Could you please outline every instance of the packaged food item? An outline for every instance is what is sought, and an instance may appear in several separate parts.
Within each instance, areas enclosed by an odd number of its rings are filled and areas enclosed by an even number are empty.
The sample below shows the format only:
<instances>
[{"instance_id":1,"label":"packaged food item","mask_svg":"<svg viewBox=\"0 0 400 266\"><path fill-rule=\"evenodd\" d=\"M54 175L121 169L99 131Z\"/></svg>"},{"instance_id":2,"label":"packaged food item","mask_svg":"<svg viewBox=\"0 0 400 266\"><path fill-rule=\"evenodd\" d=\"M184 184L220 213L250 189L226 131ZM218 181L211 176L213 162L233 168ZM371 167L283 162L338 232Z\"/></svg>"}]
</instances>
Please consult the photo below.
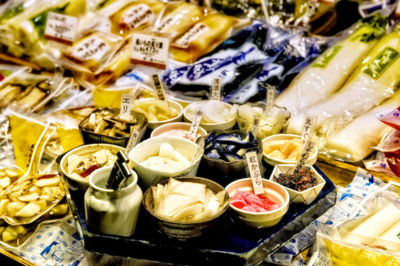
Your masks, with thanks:
<instances>
[{"instance_id":1,"label":"packaged food item","mask_svg":"<svg viewBox=\"0 0 400 266\"><path fill-rule=\"evenodd\" d=\"M293 113L313 105L328 98L333 93L342 87L343 84L353 71L360 64L371 49L385 33L385 29L387 24L387 19L378 14L362 19L355 28L353 33L327 50L315 60L293 80L289 87L280 94L276 101L277 104L286 108Z\"/></svg>"},{"instance_id":2,"label":"packaged food item","mask_svg":"<svg viewBox=\"0 0 400 266\"><path fill-rule=\"evenodd\" d=\"M175 60L187 63L194 63L200 56L209 52L229 36L233 28L238 21L232 17L227 16L217 13L206 16L173 41L170 53Z\"/></svg>"},{"instance_id":3,"label":"packaged food item","mask_svg":"<svg viewBox=\"0 0 400 266\"><path fill-rule=\"evenodd\" d=\"M157 100L146 100L144 101L137 101L133 104L132 109L134 111L144 114L149 122L154 122L168 120L173 118L179 116L179 110L176 109L171 106L169 102L165 101Z\"/></svg>"},{"instance_id":4,"label":"packaged food item","mask_svg":"<svg viewBox=\"0 0 400 266\"><path fill-rule=\"evenodd\" d=\"M250 192L237 189L230 195L231 199L230 204L237 208L247 211L252 212L265 212L272 211L281 207L280 202L277 202L267 196L263 194L256 195Z\"/></svg>"},{"instance_id":5,"label":"packaged food item","mask_svg":"<svg viewBox=\"0 0 400 266\"><path fill-rule=\"evenodd\" d=\"M365 113L393 95L397 84L399 81L399 77L396 73L400 65L399 55L400 47L400 27L397 27L395 31L382 38L371 51L368 56L357 68L342 88L328 99L306 109L291 117L289 121L288 130L289 133L300 133L304 122L304 114L313 115L317 117L316 128L323 132L330 129L339 127L350 122L356 117Z\"/></svg>"},{"instance_id":6,"label":"packaged food item","mask_svg":"<svg viewBox=\"0 0 400 266\"><path fill-rule=\"evenodd\" d=\"M176 3L169 3L161 14L158 18L154 25L153 30L158 33L162 33L172 38L182 34L187 31L190 27L204 16L204 9L196 5L191 4L184 2L178 2Z\"/></svg>"},{"instance_id":7,"label":"packaged food item","mask_svg":"<svg viewBox=\"0 0 400 266\"><path fill-rule=\"evenodd\" d=\"M154 0L146 0L144 1L131 1L127 3L123 1L125 5L121 7L114 13L109 17L111 24L111 31L115 34L125 35L134 30L139 30L151 26L155 21L158 15L163 9L166 5L162 1Z\"/></svg>"},{"instance_id":8,"label":"packaged food item","mask_svg":"<svg viewBox=\"0 0 400 266\"><path fill-rule=\"evenodd\" d=\"M212 131L207 137L205 141L204 154L209 158L222 160L226 162L232 162L244 159L244 154L248 151L254 150L259 151L259 141L254 137L252 133L245 133L242 131L234 130L229 131Z\"/></svg>"},{"instance_id":9,"label":"packaged food item","mask_svg":"<svg viewBox=\"0 0 400 266\"><path fill-rule=\"evenodd\" d=\"M238 107L238 124L240 128L245 130L248 132L252 131L254 127L254 123L255 119L258 119L257 131L256 134L259 139L263 139L268 136L272 135L277 134L286 129L288 119L290 118L290 113L284 108L274 105L269 116L266 113L265 104L261 103L257 103L253 104L247 103Z\"/></svg>"},{"instance_id":10,"label":"packaged food item","mask_svg":"<svg viewBox=\"0 0 400 266\"><path fill-rule=\"evenodd\" d=\"M13 168L9 167L11 168L4 168L0 169L0 194L19 178L22 174L22 170L21 170L17 168Z\"/></svg>"},{"instance_id":11,"label":"packaged food item","mask_svg":"<svg viewBox=\"0 0 400 266\"><path fill-rule=\"evenodd\" d=\"M60 176L56 174L47 174L49 175L26 176L10 186L2 195L1 200L1 214L3 215L3 219L8 223L12 225L20 225L32 223L47 212L61 201L65 194L60 180Z\"/></svg>"},{"instance_id":12,"label":"packaged food item","mask_svg":"<svg viewBox=\"0 0 400 266\"><path fill-rule=\"evenodd\" d=\"M159 184L152 187L152 190L154 202L154 213L158 216L168 221L180 223L194 223L209 220L216 216L225 205L224 198L226 192L223 190L217 193L214 192L204 184L184 181L180 181L170 178L169 182L164 185Z\"/></svg>"},{"instance_id":13,"label":"packaged food item","mask_svg":"<svg viewBox=\"0 0 400 266\"><path fill-rule=\"evenodd\" d=\"M29 69L28 67L0 64L0 86L5 83L6 83L24 72L28 71Z\"/></svg>"},{"instance_id":14,"label":"packaged food item","mask_svg":"<svg viewBox=\"0 0 400 266\"><path fill-rule=\"evenodd\" d=\"M179 152L180 151L175 150L173 146L167 143L162 143L160 147L158 154L147 158L141 162L142 165L147 167L157 169L163 171L169 171L176 172L188 167L191 163L191 158L187 158Z\"/></svg>"}]
</instances>

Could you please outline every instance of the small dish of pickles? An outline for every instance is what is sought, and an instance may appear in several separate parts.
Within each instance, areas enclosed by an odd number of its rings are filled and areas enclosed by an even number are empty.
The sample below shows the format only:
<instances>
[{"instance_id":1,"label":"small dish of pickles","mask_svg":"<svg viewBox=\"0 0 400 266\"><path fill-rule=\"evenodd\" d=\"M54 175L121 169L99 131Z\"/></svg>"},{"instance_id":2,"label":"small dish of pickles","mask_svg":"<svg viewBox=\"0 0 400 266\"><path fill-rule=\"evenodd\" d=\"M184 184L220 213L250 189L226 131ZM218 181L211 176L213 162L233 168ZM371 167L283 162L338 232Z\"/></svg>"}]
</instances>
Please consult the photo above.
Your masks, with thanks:
<instances>
[{"instance_id":1,"label":"small dish of pickles","mask_svg":"<svg viewBox=\"0 0 400 266\"><path fill-rule=\"evenodd\" d=\"M0 198L0 215L9 225L19 225L30 224L48 212L61 201L65 194L61 182L61 177L57 174L50 174L46 175L27 176L27 177L19 180L6 189Z\"/></svg>"},{"instance_id":2,"label":"small dish of pickles","mask_svg":"<svg viewBox=\"0 0 400 266\"><path fill-rule=\"evenodd\" d=\"M132 105L132 110L136 112L142 113L146 116L150 128L154 129L161 125L173 122L177 122L181 121L183 113L183 109L181 105L175 101L169 100L165 101L152 99L143 100L137 101Z\"/></svg>"}]
</instances>

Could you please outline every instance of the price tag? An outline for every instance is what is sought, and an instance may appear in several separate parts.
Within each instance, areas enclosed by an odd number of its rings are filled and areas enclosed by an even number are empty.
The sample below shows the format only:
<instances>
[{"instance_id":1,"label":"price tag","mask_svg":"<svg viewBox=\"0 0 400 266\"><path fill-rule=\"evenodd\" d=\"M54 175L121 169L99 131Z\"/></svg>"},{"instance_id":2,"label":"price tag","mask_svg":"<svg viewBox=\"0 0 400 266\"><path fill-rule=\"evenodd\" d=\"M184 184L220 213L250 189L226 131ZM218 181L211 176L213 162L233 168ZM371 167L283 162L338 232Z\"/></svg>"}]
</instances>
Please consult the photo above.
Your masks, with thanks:
<instances>
[{"instance_id":1,"label":"price tag","mask_svg":"<svg viewBox=\"0 0 400 266\"><path fill-rule=\"evenodd\" d=\"M270 86L269 85L267 90L266 97L267 95L266 102L266 106L265 108L266 116L269 117L271 116L274 104L274 102L276 94L274 88Z\"/></svg>"},{"instance_id":2,"label":"price tag","mask_svg":"<svg viewBox=\"0 0 400 266\"><path fill-rule=\"evenodd\" d=\"M165 90L160 79L160 76L157 74L153 74L152 77L153 82L155 90L156 90L156 94L158 99L164 101L166 100L165 91Z\"/></svg>"},{"instance_id":3,"label":"price tag","mask_svg":"<svg viewBox=\"0 0 400 266\"><path fill-rule=\"evenodd\" d=\"M76 30L78 22L78 19L75 17L53 12L48 12L45 30L44 34L45 38L49 39L70 45L72 44L75 39Z\"/></svg>"},{"instance_id":4,"label":"price tag","mask_svg":"<svg viewBox=\"0 0 400 266\"><path fill-rule=\"evenodd\" d=\"M195 140L196 138L197 132L201 121L202 115L202 111L198 110L200 111L197 111L193 119L188 135L189 139L191 139Z\"/></svg>"},{"instance_id":5,"label":"price tag","mask_svg":"<svg viewBox=\"0 0 400 266\"><path fill-rule=\"evenodd\" d=\"M123 118L130 119L131 115L132 97L132 95L128 94L123 94L121 98L121 104L120 113L120 117Z\"/></svg>"},{"instance_id":6,"label":"price tag","mask_svg":"<svg viewBox=\"0 0 400 266\"><path fill-rule=\"evenodd\" d=\"M313 151L316 144L312 139L311 135L313 131L313 127L315 119L315 117L307 116L306 117L304 127L302 135L302 139L304 143L303 149L294 169L295 173L302 169L306 163Z\"/></svg>"},{"instance_id":7,"label":"price tag","mask_svg":"<svg viewBox=\"0 0 400 266\"><path fill-rule=\"evenodd\" d=\"M220 101L221 97L221 90L220 79L218 78L214 78L213 81L211 89L211 99L214 100Z\"/></svg>"},{"instance_id":8,"label":"price tag","mask_svg":"<svg viewBox=\"0 0 400 266\"><path fill-rule=\"evenodd\" d=\"M151 66L162 69L166 69L167 61L168 63L169 40L170 39L151 35L135 33L133 36L133 49L131 55L131 62L137 64L141 64Z\"/></svg>"},{"instance_id":9,"label":"price tag","mask_svg":"<svg viewBox=\"0 0 400 266\"><path fill-rule=\"evenodd\" d=\"M128 155L129 154L131 150L135 147L139 140L140 136L139 131L135 128L133 128L132 133L128 141L128 143L126 147L126 151Z\"/></svg>"},{"instance_id":10,"label":"price tag","mask_svg":"<svg viewBox=\"0 0 400 266\"><path fill-rule=\"evenodd\" d=\"M250 152L245 153L246 160L247 162L248 168L252 182L253 187L255 195L263 194L264 192L263 184L261 174L260 168L258 160L257 153L254 151Z\"/></svg>"}]
</instances>

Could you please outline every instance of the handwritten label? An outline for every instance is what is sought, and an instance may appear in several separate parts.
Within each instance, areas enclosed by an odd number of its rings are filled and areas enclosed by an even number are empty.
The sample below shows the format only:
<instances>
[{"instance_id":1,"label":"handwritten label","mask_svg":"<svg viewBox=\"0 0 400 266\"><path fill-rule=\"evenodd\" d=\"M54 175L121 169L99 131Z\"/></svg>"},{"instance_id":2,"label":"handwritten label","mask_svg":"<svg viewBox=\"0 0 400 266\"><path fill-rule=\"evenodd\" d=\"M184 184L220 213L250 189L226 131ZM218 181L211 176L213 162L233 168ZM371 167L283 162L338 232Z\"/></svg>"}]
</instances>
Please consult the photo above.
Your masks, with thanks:
<instances>
[{"instance_id":1,"label":"handwritten label","mask_svg":"<svg viewBox=\"0 0 400 266\"><path fill-rule=\"evenodd\" d=\"M261 174L257 153L254 151L250 152L245 153L245 155L252 182L253 187L255 195L263 194L264 192L263 184Z\"/></svg>"},{"instance_id":2,"label":"handwritten label","mask_svg":"<svg viewBox=\"0 0 400 266\"><path fill-rule=\"evenodd\" d=\"M151 10L147 5L143 4L138 4L130 8L125 12L124 13L121 18L121 24L126 25L133 29L137 28L153 20L154 16L153 12Z\"/></svg>"},{"instance_id":3,"label":"handwritten label","mask_svg":"<svg viewBox=\"0 0 400 266\"><path fill-rule=\"evenodd\" d=\"M109 45L100 37L94 34L93 34L79 43L75 46L73 47L72 56L83 61L91 60L101 60L107 52L111 49Z\"/></svg>"},{"instance_id":4,"label":"handwritten label","mask_svg":"<svg viewBox=\"0 0 400 266\"><path fill-rule=\"evenodd\" d=\"M190 43L194 40L200 35L205 32L209 30L209 27L208 27L202 23L197 23L188 31L181 37L176 40L173 44L173 46L177 46L176 47L185 49L189 47Z\"/></svg>"},{"instance_id":5,"label":"handwritten label","mask_svg":"<svg viewBox=\"0 0 400 266\"><path fill-rule=\"evenodd\" d=\"M132 133L128 141L126 148L126 152L129 154L131 150L135 147L139 140L140 136L139 131L135 128L133 128Z\"/></svg>"},{"instance_id":6,"label":"handwritten label","mask_svg":"<svg viewBox=\"0 0 400 266\"><path fill-rule=\"evenodd\" d=\"M200 111L197 111L193 119L188 135L189 139L195 140L196 138L198 129L201 121L202 115L202 111L198 110Z\"/></svg>"},{"instance_id":7,"label":"handwritten label","mask_svg":"<svg viewBox=\"0 0 400 266\"><path fill-rule=\"evenodd\" d=\"M274 102L276 94L274 88L272 86L268 86L267 91L267 95L265 111L268 118L269 117L271 116L274 104Z\"/></svg>"},{"instance_id":8,"label":"handwritten label","mask_svg":"<svg viewBox=\"0 0 400 266\"><path fill-rule=\"evenodd\" d=\"M165 101L166 100L165 91L160 79L160 76L157 74L153 74L152 77L153 82L154 86L155 91L156 89L156 94L158 99L161 100Z\"/></svg>"},{"instance_id":9,"label":"handwritten label","mask_svg":"<svg viewBox=\"0 0 400 266\"><path fill-rule=\"evenodd\" d=\"M257 134L259 126L260 120L257 118L255 118L253 124L252 132L255 137L257 136Z\"/></svg>"},{"instance_id":10,"label":"handwritten label","mask_svg":"<svg viewBox=\"0 0 400 266\"><path fill-rule=\"evenodd\" d=\"M162 69L165 69L168 61L169 39L150 35L137 33L133 35L133 48L131 58L132 63L147 65L155 67Z\"/></svg>"},{"instance_id":11,"label":"handwritten label","mask_svg":"<svg viewBox=\"0 0 400 266\"><path fill-rule=\"evenodd\" d=\"M131 115L132 97L132 95L128 94L123 94L121 98L121 102L120 117L123 118L130 119Z\"/></svg>"},{"instance_id":12,"label":"handwritten label","mask_svg":"<svg viewBox=\"0 0 400 266\"><path fill-rule=\"evenodd\" d=\"M298 161L297 162L295 167L294 172L295 173L299 171L303 168L313 151L316 144L312 139L311 135L313 132L315 117L310 116L306 116L304 127L302 135L302 140L304 141L304 145L300 156Z\"/></svg>"},{"instance_id":13,"label":"handwritten label","mask_svg":"<svg viewBox=\"0 0 400 266\"><path fill-rule=\"evenodd\" d=\"M159 24L157 25L155 30L158 32L163 32L169 27L174 24L177 24L182 17L180 16L176 16L172 17L168 16L164 18L163 18Z\"/></svg>"},{"instance_id":14,"label":"handwritten label","mask_svg":"<svg viewBox=\"0 0 400 266\"><path fill-rule=\"evenodd\" d=\"M214 100L220 101L221 95L221 91L220 80L219 78L215 78L213 81L211 89L211 99Z\"/></svg>"},{"instance_id":15,"label":"handwritten label","mask_svg":"<svg viewBox=\"0 0 400 266\"><path fill-rule=\"evenodd\" d=\"M78 22L78 19L75 17L53 12L48 12L48 15L46 23L45 32L44 34L45 38L54 40L63 43L71 45L75 39L76 30Z\"/></svg>"},{"instance_id":16,"label":"handwritten label","mask_svg":"<svg viewBox=\"0 0 400 266\"><path fill-rule=\"evenodd\" d=\"M373 78L373 79L377 79L394 61L396 61L399 56L399 52L394 49L390 47L386 47L385 49L381 51L371 63L367 66L363 72Z\"/></svg>"}]
</instances>

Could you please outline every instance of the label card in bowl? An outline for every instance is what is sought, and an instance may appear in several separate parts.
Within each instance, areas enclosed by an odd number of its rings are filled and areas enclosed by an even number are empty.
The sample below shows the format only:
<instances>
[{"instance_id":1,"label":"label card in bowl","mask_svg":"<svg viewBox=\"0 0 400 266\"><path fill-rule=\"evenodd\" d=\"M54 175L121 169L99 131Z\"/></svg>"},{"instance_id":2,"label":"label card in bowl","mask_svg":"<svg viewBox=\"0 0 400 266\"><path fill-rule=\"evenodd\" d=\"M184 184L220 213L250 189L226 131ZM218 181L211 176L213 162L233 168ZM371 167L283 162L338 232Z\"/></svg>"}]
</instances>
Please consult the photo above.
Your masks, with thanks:
<instances>
[{"instance_id":1,"label":"label card in bowl","mask_svg":"<svg viewBox=\"0 0 400 266\"><path fill-rule=\"evenodd\" d=\"M153 74L152 77L153 82L154 86L154 88L156 91L156 95L158 99L164 101L166 100L165 91L165 90L161 82L160 76L157 74Z\"/></svg>"},{"instance_id":2,"label":"label card in bowl","mask_svg":"<svg viewBox=\"0 0 400 266\"><path fill-rule=\"evenodd\" d=\"M121 118L130 119L131 115L132 97L132 95L128 94L123 94L121 97L121 101L120 116Z\"/></svg>"},{"instance_id":3,"label":"label card in bowl","mask_svg":"<svg viewBox=\"0 0 400 266\"><path fill-rule=\"evenodd\" d=\"M48 12L48 16L46 22L45 30L44 34L45 38L49 39L66 44L71 45L75 39L75 35L78 22L78 19L75 17L57 13L53 12Z\"/></svg>"},{"instance_id":4,"label":"label card in bowl","mask_svg":"<svg viewBox=\"0 0 400 266\"><path fill-rule=\"evenodd\" d=\"M255 195L263 194L264 192L263 184L262 179L257 153L255 151L251 151L246 153L245 154L246 159L249 173L251 178L254 191Z\"/></svg>"},{"instance_id":5,"label":"label card in bowl","mask_svg":"<svg viewBox=\"0 0 400 266\"><path fill-rule=\"evenodd\" d=\"M276 93L273 87L272 86L268 86L266 96L267 96L266 101L265 112L267 117L270 117L271 115L274 104Z\"/></svg>"},{"instance_id":6,"label":"label card in bowl","mask_svg":"<svg viewBox=\"0 0 400 266\"><path fill-rule=\"evenodd\" d=\"M191 139L195 140L196 138L197 132L201 121L202 115L202 111L198 110L200 111L197 111L194 117L189 131L188 134L189 139Z\"/></svg>"},{"instance_id":7,"label":"label card in bowl","mask_svg":"<svg viewBox=\"0 0 400 266\"><path fill-rule=\"evenodd\" d=\"M316 144L312 139L313 130L315 123L314 124L315 118L315 117L310 116L306 116L304 127L302 135L302 139L304 143L303 148L298 161L297 162L294 171L295 173L302 169L305 165L312 153Z\"/></svg>"},{"instance_id":8,"label":"label card in bowl","mask_svg":"<svg viewBox=\"0 0 400 266\"><path fill-rule=\"evenodd\" d=\"M221 99L221 90L220 79L218 78L214 78L213 81L211 88L211 100L215 100L220 101Z\"/></svg>"},{"instance_id":9,"label":"label card in bowl","mask_svg":"<svg viewBox=\"0 0 400 266\"><path fill-rule=\"evenodd\" d=\"M139 131L135 128L133 128L132 133L128 141L126 148L126 153L129 154L131 150L135 147L139 140L140 136L140 135Z\"/></svg>"}]
</instances>

